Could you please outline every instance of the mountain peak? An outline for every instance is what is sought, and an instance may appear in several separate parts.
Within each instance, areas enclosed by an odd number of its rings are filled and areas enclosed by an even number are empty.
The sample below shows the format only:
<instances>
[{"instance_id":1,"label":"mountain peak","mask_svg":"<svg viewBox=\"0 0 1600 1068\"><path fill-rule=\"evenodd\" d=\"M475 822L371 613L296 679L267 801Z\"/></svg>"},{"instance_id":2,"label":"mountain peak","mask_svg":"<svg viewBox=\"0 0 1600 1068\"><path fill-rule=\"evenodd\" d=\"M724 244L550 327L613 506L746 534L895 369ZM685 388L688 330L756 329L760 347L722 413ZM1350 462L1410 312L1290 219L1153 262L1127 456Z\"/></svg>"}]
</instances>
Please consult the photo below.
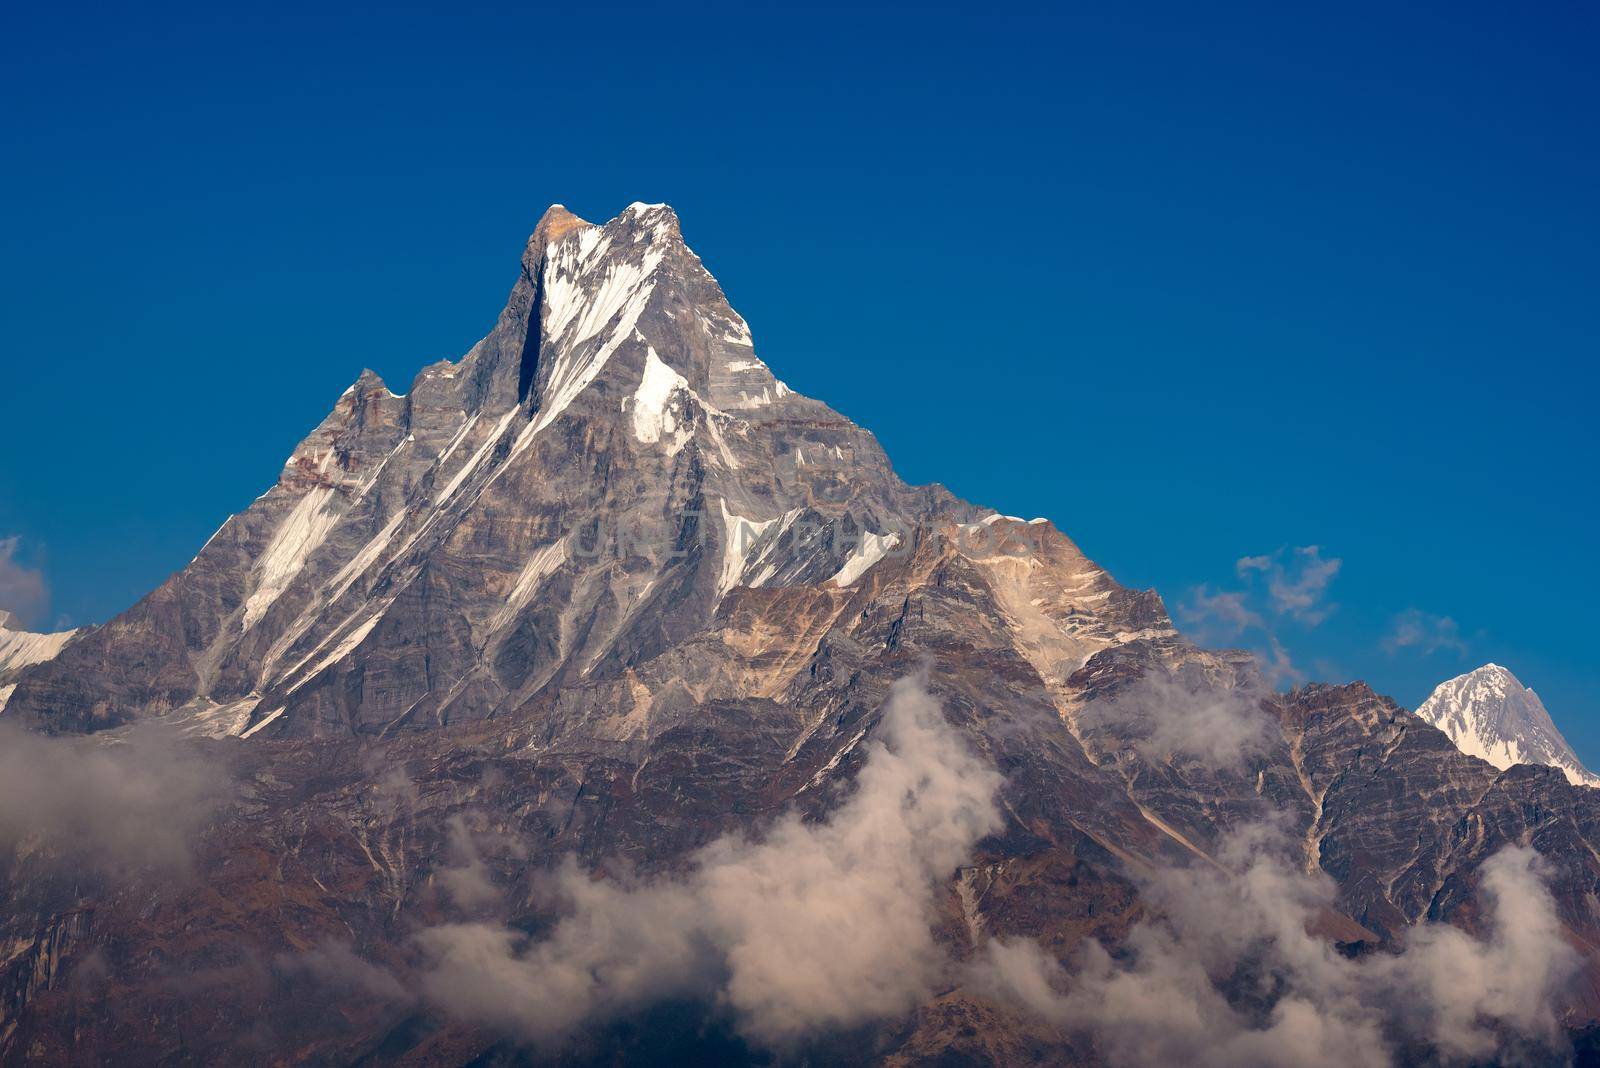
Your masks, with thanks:
<instances>
[{"instance_id":1,"label":"mountain peak","mask_svg":"<svg viewBox=\"0 0 1600 1068\"><path fill-rule=\"evenodd\" d=\"M1417 715L1446 734L1461 751L1503 769L1522 763L1547 765L1561 770L1573 784L1600 786L1600 779L1583 766L1534 691L1526 687L1509 669L1494 663L1489 663L1440 684L1416 710Z\"/></svg>"},{"instance_id":2,"label":"mountain peak","mask_svg":"<svg viewBox=\"0 0 1600 1068\"><path fill-rule=\"evenodd\" d=\"M27 630L21 620L11 613L0 609L0 712L14 687L10 682L11 677L22 668L54 658L78 632L74 630L52 633L38 633Z\"/></svg>"},{"instance_id":3,"label":"mountain peak","mask_svg":"<svg viewBox=\"0 0 1600 1068\"><path fill-rule=\"evenodd\" d=\"M1457 751L1361 684L1272 693L1247 655L1204 651L1178 636L1158 595L1122 587L1049 522L1007 516L901 480L871 433L775 379L752 334L663 205L633 204L596 226L557 206L546 212L494 327L464 355L419 370L402 399L367 371L295 449L276 484L224 522L182 570L109 624L59 636L0 633L0 757L0 943L0 1060L161 1062L193 1048L206 1058L460 1062L500 1048L556 1064L569 1049L608 1062L664 1037L688 1061L723 1047L653 1023L670 1016L744 1035L736 988L808 1027L804 1041L825 1053L870 1043L876 1059L959 1060L1016 1047L1057 1063L1085 1053L1052 993L1038 1021L1023 1017L1081 941L1102 937L1113 964L1140 948L1129 915L1167 916L1153 936L1206 955L1168 891L1202 878L1190 927L1296 934L1288 954L1333 959L1328 940L1398 952L1421 922L1461 920L1471 965L1478 935L1503 940L1496 896L1511 885L1521 915L1546 915L1499 851L1534 837L1550 856L1550 945L1600 964L1600 833L1589 796L1540 769L1494 791L1495 769ZM1526 760L1536 738L1570 755L1538 701L1498 665L1485 665L1441 698L1481 750L1508 735ZM1227 1005L1242 969L1285 974L1288 999L1329 978L1245 942L1246 957L1195 958L1203 1004ZM755 944L829 976L820 1015L796 1015L764 971L750 989L734 949ZM174 999L172 975L202 973L231 945L310 947L275 959L273 976ZM544 975L597 975L638 942L646 986L593 985L551 1017ZM186 884L226 888L191 907L139 907L163 880L144 828L159 828ZM728 893L683 910L677 902L750 887L817 886L821 905L789 895L727 927ZM1238 868L1288 887L1287 903L1234 916ZM475 993L509 975L530 1013L481 1012ZM604 941L581 936L629 911L662 933ZM860 922L888 903L896 924L858 952ZM547 898L526 889L543 881L576 907L551 927ZM871 1017L838 1014L838 990L865 991ZM81 971L101 946L117 948L114 977ZM1027 957L1000 956L999 934L1035 940ZM1154 896L1131 897L1129 870L1153 873ZM1552 993L1567 971L1512 976ZM1334 974L1336 1016L1361 974ZM637 882L605 878L611 857L642 872ZM45 734L106 734L35 744L11 725ZM1255 1042L1244 1022L1228 1022L1224 1043ZM884 975L911 966L909 981L884 997ZM52 974L93 980L65 998ZM1581 971L1570 1005L1595 1005ZM1122 981L1102 968L1072 990ZM267 1039L237 1020L272 1019ZM1484 974L1505 971L1489 942Z\"/></svg>"},{"instance_id":4,"label":"mountain peak","mask_svg":"<svg viewBox=\"0 0 1600 1068\"><path fill-rule=\"evenodd\" d=\"M538 263L549 246L576 230L594 225L571 212L562 204L552 203L539 218L527 242L523 257L523 269L530 278L536 271Z\"/></svg>"},{"instance_id":5,"label":"mountain peak","mask_svg":"<svg viewBox=\"0 0 1600 1068\"><path fill-rule=\"evenodd\" d=\"M572 230L580 227L593 225L570 211L563 204L555 203L549 206L540 218L535 228L536 233L543 231L547 240L557 240Z\"/></svg>"},{"instance_id":6,"label":"mountain peak","mask_svg":"<svg viewBox=\"0 0 1600 1068\"><path fill-rule=\"evenodd\" d=\"M647 203L636 201L629 204L618 217L618 221L626 222L649 231L653 243L672 238L682 241L681 222L675 210L665 203Z\"/></svg>"},{"instance_id":7,"label":"mountain peak","mask_svg":"<svg viewBox=\"0 0 1600 1068\"><path fill-rule=\"evenodd\" d=\"M402 398L367 370L290 456L276 485L221 528L159 598L135 607L151 637L134 642L96 631L71 659L88 661L115 641L135 660L179 632L161 613L180 601L206 613L185 646L170 644L182 687L159 700L216 716L217 731L245 736L391 729L523 706L543 693L630 670L737 609L744 588L774 612L801 596L834 613L877 578L906 571L908 553L922 551L916 584L940 561L995 587L1041 676L1061 680L1101 648L1172 636L1158 599L1124 591L1054 530L993 516L937 490L904 485L873 436L821 402L791 391L757 354L753 333L683 236L671 206L634 202L600 225L553 204L538 222L495 328L459 359L422 368ZM341 681L398 642L426 657L396 674L348 696ZM59 702L43 669L21 682L10 712L58 721ZM125 694L113 714L70 721L94 729L144 714L154 703L142 692ZM72 664L54 664L49 678L78 679ZM775 616L762 635L784 633L792 622ZM193 647L203 646L207 673L193 671ZM1019 573L1017 554L1031 554L1040 564ZM798 652L780 658L786 672L804 660ZM793 679L773 675L762 686L788 687Z\"/></svg>"}]
</instances>

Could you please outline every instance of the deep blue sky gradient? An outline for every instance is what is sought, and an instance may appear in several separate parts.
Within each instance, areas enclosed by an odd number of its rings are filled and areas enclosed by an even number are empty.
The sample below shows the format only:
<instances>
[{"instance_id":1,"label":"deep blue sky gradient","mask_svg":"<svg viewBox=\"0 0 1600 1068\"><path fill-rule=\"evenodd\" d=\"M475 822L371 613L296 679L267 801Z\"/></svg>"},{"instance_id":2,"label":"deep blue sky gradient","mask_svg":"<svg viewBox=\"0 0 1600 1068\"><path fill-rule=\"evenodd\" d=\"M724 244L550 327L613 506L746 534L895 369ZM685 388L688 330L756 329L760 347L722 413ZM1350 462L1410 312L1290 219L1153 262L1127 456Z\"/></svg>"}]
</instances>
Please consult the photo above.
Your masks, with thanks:
<instances>
[{"instance_id":1,"label":"deep blue sky gradient","mask_svg":"<svg viewBox=\"0 0 1600 1068\"><path fill-rule=\"evenodd\" d=\"M1593 650L1600 266L1600 17L1588 3L1544 4L1145 6L1092 10L821 6L353 9L12 6L0 42L3 125L0 328L0 538L14 535L54 590L44 623L105 621L188 560L214 527L272 483L286 454L366 365L401 389L424 363L460 354L492 324L531 224L552 200L602 221L633 200L669 201L780 376L878 432L902 474L1022 516L1048 515L1125 583L1159 588L1175 611L1209 591L1244 590L1235 559L1313 544L1342 561L1322 623L1274 615L1259 587L1248 602L1309 678L1365 678L1410 706L1441 679L1493 659L1539 690L1588 764L1600 767L1600 668ZM1394 617L1409 610L1455 620L1467 649L1384 648Z\"/></svg>"}]
</instances>

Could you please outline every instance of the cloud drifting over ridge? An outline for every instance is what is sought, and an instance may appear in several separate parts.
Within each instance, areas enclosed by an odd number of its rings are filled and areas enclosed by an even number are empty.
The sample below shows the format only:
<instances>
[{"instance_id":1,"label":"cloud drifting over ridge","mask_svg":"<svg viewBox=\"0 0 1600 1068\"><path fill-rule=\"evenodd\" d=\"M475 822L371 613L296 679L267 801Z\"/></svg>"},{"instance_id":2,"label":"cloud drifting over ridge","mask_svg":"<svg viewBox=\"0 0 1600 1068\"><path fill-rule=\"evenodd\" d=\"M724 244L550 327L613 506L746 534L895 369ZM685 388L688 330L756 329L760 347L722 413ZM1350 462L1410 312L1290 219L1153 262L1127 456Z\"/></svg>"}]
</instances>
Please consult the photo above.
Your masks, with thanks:
<instances>
[{"instance_id":1,"label":"cloud drifting over ridge","mask_svg":"<svg viewBox=\"0 0 1600 1068\"><path fill-rule=\"evenodd\" d=\"M36 845L74 865L94 869L142 866L181 868L189 863L191 840L230 787L224 770L191 742L160 726L142 725L88 737L51 737L0 723L0 848L13 849Z\"/></svg>"},{"instance_id":2,"label":"cloud drifting over ridge","mask_svg":"<svg viewBox=\"0 0 1600 1068\"><path fill-rule=\"evenodd\" d=\"M740 1032L760 1044L783 1045L817 1030L846 1028L900 1016L929 996L951 968L931 929L935 888L969 857L977 841L1001 825L995 802L1001 776L970 750L918 678L894 685L852 795L822 823L807 823L791 813L758 841L730 834L702 849L684 876L648 882L592 881L570 862L555 875L554 890L568 910L547 936L536 941L505 925L477 922L431 928L419 937L430 964L422 979L428 1000L460 1018L495 1026L528 1041L551 1041L587 1023L613 1018L669 997L710 998L731 1012Z\"/></svg>"},{"instance_id":3,"label":"cloud drifting over ridge","mask_svg":"<svg viewBox=\"0 0 1600 1068\"><path fill-rule=\"evenodd\" d=\"M1213 769L1237 769L1271 745L1276 727L1259 705L1265 695L1247 679L1242 686L1227 686L1191 672L1167 673L1153 669L1116 693L1088 702L1079 714L1078 723L1084 729L1106 731L1127 742L1146 759L1161 761L1172 757L1187 758Z\"/></svg>"},{"instance_id":4,"label":"cloud drifting over ridge","mask_svg":"<svg viewBox=\"0 0 1600 1068\"><path fill-rule=\"evenodd\" d=\"M1147 915L1114 951L1087 942L1066 968L1031 939L989 939L970 963L954 963L933 936L935 894L986 834L998 829L998 773L970 751L917 679L896 684L851 795L825 821L808 823L790 814L758 841L730 833L698 852L685 875L652 879L593 879L570 859L546 881L545 893L562 906L562 918L537 937L489 916L505 911L468 820L456 816L446 828L451 867L440 873L441 889L471 921L429 928L418 937L426 964L413 983L333 945L283 965L327 982L401 1004L417 1001L531 1044L559 1044L574 1032L677 999L719 1006L747 1039L777 1050L808 1037L903 1017L949 983L1090 1039L1098 1054L1115 1067L1151 1064L1338 1067L1407 1063L1427 1047L1447 1064L1501 1058L1565 1042L1552 1005L1577 968L1533 850L1505 847L1480 867L1483 928L1477 936L1443 924L1423 923L1410 931L1403 949L1347 957L1325 936L1336 888L1324 872L1304 872L1299 835L1270 821L1234 833L1209 863L1138 876Z\"/></svg>"},{"instance_id":5,"label":"cloud drifting over ridge","mask_svg":"<svg viewBox=\"0 0 1600 1068\"><path fill-rule=\"evenodd\" d=\"M1444 924L1423 924L1412 931L1404 951L1349 959L1308 931L1333 901L1333 882L1321 873L1306 874L1289 861L1289 843L1268 827L1257 827L1234 838L1220 860L1228 872L1203 867L1155 873L1142 891L1156 917L1136 925L1116 959L1097 943L1088 943L1071 973L1030 940L992 941L974 976L978 986L1072 1032L1085 1033L1113 1066L1184 1062L1208 1067L1393 1065L1405 1043L1426 1043L1452 1063L1509 1054L1520 1044L1557 1048L1565 1042L1552 1007L1555 994L1577 967L1532 849L1508 846L1486 861L1480 873L1489 915L1488 931L1479 939Z\"/></svg>"}]
</instances>

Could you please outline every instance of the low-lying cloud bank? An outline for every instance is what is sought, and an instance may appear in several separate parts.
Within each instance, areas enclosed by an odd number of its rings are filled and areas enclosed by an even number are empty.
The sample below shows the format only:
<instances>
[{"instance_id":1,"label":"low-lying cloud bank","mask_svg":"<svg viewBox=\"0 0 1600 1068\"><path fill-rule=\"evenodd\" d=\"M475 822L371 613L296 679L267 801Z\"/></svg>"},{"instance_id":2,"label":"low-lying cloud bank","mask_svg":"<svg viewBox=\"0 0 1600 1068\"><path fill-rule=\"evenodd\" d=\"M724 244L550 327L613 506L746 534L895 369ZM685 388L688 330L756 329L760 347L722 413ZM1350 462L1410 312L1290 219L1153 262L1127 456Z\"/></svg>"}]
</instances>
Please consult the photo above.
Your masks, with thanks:
<instances>
[{"instance_id":1,"label":"low-lying cloud bank","mask_svg":"<svg viewBox=\"0 0 1600 1068\"><path fill-rule=\"evenodd\" d=\"M1481 938L1443 924L1423 924L1411 931L1404 951L1348 959L1325 939L1307 932L1333 901L1333 882L1321 873L1306 874L1290 863L1288 843L1267 829L1257 828L1233 840L1221 861L1228 871L1200 867L1155 875L1142 890L1156 917L1136 926L1115 958L1095 942L1086 946L1070 972L1030 940L993 941L975 972L974 985L1002 1001L1020 1005L1066 1030L1087 1035L1112 1065L1313 1066L1386 1065L1396 1063L1403 1049L1427 1046L1454 1063L1514 1056L1529 1047L1559 1048L1566 1041L1551 1006L1579 963L1562 936L1553 900L1540 876L1540 860L1530 848L1507 847L1490 858L1480 871L1488 924Z\"/></svg>"},{"instance_id":2,"label":"low-lying cloud bank","mask_svg":"<svg viewBox=\"0 0 1600 1068\"><path fill-rule=\"evenodd\" d=\"M529 1041L552 1040L584 1024L611 1019L668 997L708 998L730 1011L740 1031L755 1042L779 1046L816 1031L842 1029L901 1016L931 995L953 967L931 931L936 888L967 860L978 840L1001 825L995 799L1001 776L968 748L919 679L906 679L893 687L852 796L822 823L786 816L759 842L730 834L705 847L680 879L623 883L589 879L570 862L555 875L554 888L568 912L545 938L534 940L506 925L478 922L432 928L420 936L430 964L422 983L427 999L458 1017L496 1026ZM465 888L463 907L481 906L483 884L469 858L455 888Z\"/></svg>"},{"instance_id":3,"label":"low-lying cloud bank","mask_svg":"<svg viewBox=\"0 0 1600 1068\"><path fill-rule=\"evenodd\" d=\"M419 998L456 1018L492 1027L528 1043L545 1044L674 999L717 1005L749 1041L769 1047L903 1017L940 990L956 984L1088 1041L1110 1065L1328 1066L1505 1060L1565 1043L1553 1006L1580 963L1566 941L1534 851L1505 847L1481 868L1482 932L1476 936L1443 924L1420 924L1400 952L1371 948L1352 958L1326 937L1336 897L1330 877L1302 870L1299 837L1267 823L1237 833L1212 863L1142 876L1141 896L1150 911L1114 952L1089 942L1065 966L1030 939L988 939L966 963L954 962L933 934L935 896L980 840L1001 826L995 802L1001 778L947 722L919 679L895 685L852 795L822 823L786 816L762 840L726 835L699 852L683 876L646 881L590 878L569 859L545 887L564 917L538 938L488 917L505 910L465 821L453 821L447 838L452 863L438 883L462 913L479 919L428 929L419 938L426 962L416 987L401 988L388 974L337 950L303 965L394 1000ZM1231 757L1210 735L1248 750L1257 740L1253 694L1217 695L1174 679L1124 695L1112 725L1137 718L1149 743L1226 765ZM1175 703L1197 720L1193 731L1143 722L1153 703Z\"/></svg>"},{"instance_id":4,"label":"low-lying cloud bank","mask_svg":"<svg viewBox=\"0 0 1600 1068\"><path fill-rule=\"evenodd\" d=\"M148 866L180 869L189 863L192 838L226 793L229 781L223 768L174 731L150 724L84 737L52 737L0 723L0 851L41 853L86 870Z\"/></svg>"}]
</instances>

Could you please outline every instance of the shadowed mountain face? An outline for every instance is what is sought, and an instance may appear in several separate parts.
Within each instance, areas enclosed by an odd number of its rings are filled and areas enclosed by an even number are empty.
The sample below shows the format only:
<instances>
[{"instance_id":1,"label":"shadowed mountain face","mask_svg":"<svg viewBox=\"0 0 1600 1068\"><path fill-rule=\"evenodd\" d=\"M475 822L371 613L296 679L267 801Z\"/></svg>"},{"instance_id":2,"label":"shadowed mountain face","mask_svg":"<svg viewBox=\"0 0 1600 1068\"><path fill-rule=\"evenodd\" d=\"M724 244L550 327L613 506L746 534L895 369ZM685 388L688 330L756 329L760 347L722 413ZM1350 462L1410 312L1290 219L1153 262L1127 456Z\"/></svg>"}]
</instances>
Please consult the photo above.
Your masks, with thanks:
<instances>
[{"instance_id":1,"label":"shadowed mountain face","mask_svg":"<svg viewBox=\"0 0 1600 1068\"><path fill-rule=\"evenodd\" d=\"M1600 859L1596 796L1544 768L1494 769L1361 684L1273 694L1244 656L1198 650L1174 631L1156 594L1122 588L1049 523L1006 518L896 477L872 435L777 380L666 206L634 205L601 227L553 207L537 225L495 329L460 360L426 367L402 396L365 372L289 459L276 485L221 527L187 567L113 622L42 644L0 673L11 788L1 788L0 1056L8 1060L259 1060L442 1064L572 1061L1137 1062L1151 1053L1106 1026L1120 1002L1080 1013L1071 998L1153 974L1156 945L1186 945L1179 918L1201 912L1163 897L1163 872L1241 878L1273 859L1298 910L1275 936L1264 919L1232 949L1194 951L1204 1041L1243 1064L1242 1043L1302 1021L1304 1003L1350 1030L1342 985L1420 998L1438 1032L1412 1033L1367 1006L1383 1055L1401 1063L1436 1050L1561 1056L1560 1031L1594 1017ZM1467 955L1484 975L1534 937L1533 956L1571 965L1446 1001L1416 972L1437 944ZM1494 880L1509 847L1532 847L1528 903ZM1042 968L1025 983L1017 946Z\"/></svg>"}]
</instances>

